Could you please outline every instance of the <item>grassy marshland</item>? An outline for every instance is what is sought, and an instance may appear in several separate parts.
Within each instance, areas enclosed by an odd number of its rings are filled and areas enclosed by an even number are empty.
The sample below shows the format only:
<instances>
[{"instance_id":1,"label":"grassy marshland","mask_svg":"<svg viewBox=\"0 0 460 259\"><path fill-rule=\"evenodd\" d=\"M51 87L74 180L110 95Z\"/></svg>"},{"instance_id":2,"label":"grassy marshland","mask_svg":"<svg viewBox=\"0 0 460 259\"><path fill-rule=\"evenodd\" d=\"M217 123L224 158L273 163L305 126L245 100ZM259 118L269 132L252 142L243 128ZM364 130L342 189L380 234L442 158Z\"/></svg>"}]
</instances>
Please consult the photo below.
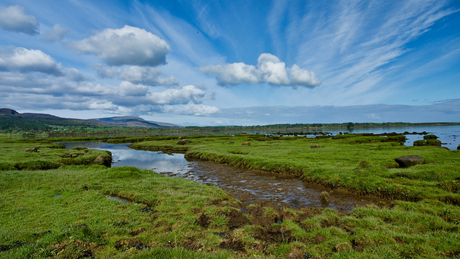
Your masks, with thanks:
<instances>
[{"instance_id":1,"label":"grassy marshland","mask_svg":"<svg viewBox=\"0 0 460 259\"><path fill-rule=\"evenodd\" d=\"M384 197L394 201L358 208L346 215L330 209L278 209L250 206L245 213L240 211L238 202L216 187L198 184L184 179L164 177L153 172L129 167L108 168L98 165L62 165L57 169L43 171L15 170L0 172L0 248L0 258L52 257L73 258L92 256L99 258L234 258L238 257L261 258L421 258L460 257L460 195L459 191L460 167L459 151L452 151L434 146L405 147L399 144L400 137L375 137L359 135L340 135L334 138L310 139L295 137L269 138L259 135L240 135L236 136L213 136L187 137L193 142L179 145L178 138L116 139L109 142L136 142L132 148L168 151L187 150L186 156L248 168L296 174L306 181L319 183L328 187L344 189L361 194ZM0 163L4 163L16 155L24 155L24 148L32 147L34 143L18 144L6 144L9 152L1 152ZM424 158L424 164L401 169L393 159L406 155L418 155ZM83 151L40 146L38 154L46 152L60 154L52 157L57 164L65 153ZM131 201L126 203L106 198L107 194ZM27 157L29 162L42 157ZM48 145L37 139L35 144ZM250 142L249 146L240 144Z\"/></svg>"}]
</instances>

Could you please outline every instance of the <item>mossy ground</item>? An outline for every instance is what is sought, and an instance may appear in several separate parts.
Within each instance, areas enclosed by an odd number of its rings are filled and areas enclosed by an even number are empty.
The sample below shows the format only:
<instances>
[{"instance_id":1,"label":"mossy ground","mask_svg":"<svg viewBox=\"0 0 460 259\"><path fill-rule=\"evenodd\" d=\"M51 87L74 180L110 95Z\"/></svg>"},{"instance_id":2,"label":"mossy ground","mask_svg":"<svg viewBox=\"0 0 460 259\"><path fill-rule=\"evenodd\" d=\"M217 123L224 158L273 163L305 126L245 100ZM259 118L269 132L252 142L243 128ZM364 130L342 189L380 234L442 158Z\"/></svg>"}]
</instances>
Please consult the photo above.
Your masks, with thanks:
<instances>
[{"instance_id":1,"label":"mossy ground","mask_svg":"<svg viewBox=\"0 0 460 259\"><path fill-rule=\"evenodd\" d=\"M245 212L239 211L239 204L220 189L178 178L167 178L151 171L129 167L107 168L102 166L60 165L59 169L41 171L17 170L0 172L0 248L7 250L0 253L1 258L57 257L73 259L92 255L97 258L284 258L318 257L323 258L430 258L455 257L460 255L460 214L458 181L460 177L458 152L430 146L406 147L398 143L360 136L349 136L341 139L271 138L255 135L188 138L193 142L186 144L186 156L239 166L276 172L293 173L307 181L317 182L331 188L340 188L366 195L374 195L394 199L392 203L383 203L357 208L351 213L343 214L331 209L280 209L252 206ZM135 143L136 147L164 147L168 150L185 147L177 144L178 140L163 138L155 141ZM409 168L399 168L394 159L406 155L420 155L426 163ZM107 194L131 201L126 203L106 198ZM241 142L250 142L250 146L242 146ZM18 145L18 151L26 147ZM309 148L318 144L320 148Z\"/></svg>"}]
</instances>

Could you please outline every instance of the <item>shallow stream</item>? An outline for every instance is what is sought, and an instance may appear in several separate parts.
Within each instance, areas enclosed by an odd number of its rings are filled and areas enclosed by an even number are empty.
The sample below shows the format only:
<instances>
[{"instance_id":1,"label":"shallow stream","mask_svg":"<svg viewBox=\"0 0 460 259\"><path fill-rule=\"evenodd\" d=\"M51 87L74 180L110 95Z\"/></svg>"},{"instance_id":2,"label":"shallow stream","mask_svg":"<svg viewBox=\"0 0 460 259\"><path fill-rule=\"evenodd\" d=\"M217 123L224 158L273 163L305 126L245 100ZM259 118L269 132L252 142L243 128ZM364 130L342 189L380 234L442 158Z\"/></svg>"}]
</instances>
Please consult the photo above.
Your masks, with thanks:
<instances>
[{"instance_id":1,"label":"shallow stream","mask_svg":"<svg viewBox=\"0 0 460 259\"><path fill-rule=\"evenodd\" d=\"M112 167L129 166L134 166L138 168L151 170L170 177L179 177L189 179L204 184L212 184L226 191L242 202L244 206L254 203L270 206L279 206L299 208L304 207L329 207L344 212L349 212L357 206L379 202L378 198L364 197L340 191L331 191L321 186L305 183L291 175L283 175L259 171L247 170L230 166L201 161L187 161L182 154L175 153L170 155L159 151L154 152L130 149L128 144L111 144L96 142L69 142L64 144L69 149L75 147L85 147L112 151ZM322 203L319 198L322 191L329 191L331 203Z\"/></svg>"}]
</instances>

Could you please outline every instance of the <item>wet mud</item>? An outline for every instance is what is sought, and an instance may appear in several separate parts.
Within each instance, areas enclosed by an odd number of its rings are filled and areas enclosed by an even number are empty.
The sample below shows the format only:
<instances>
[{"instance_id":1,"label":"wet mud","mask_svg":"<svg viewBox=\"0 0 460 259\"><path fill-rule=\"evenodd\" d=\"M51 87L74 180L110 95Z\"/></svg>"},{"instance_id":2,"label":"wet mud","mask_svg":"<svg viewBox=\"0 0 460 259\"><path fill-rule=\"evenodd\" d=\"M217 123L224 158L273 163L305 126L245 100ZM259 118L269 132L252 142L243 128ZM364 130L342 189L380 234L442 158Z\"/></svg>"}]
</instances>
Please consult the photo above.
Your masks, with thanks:
<instances>
[{"instance_id":1,"label":"wet mud","mask_svg":"<svg viewBox=\"0 0 460 259\"><path fill-rule=\"evenodd\" d=\"M356 207L381 201L380 198L359 196L348 192L337 190L331 190L318 185L306 183L292 175L284 175L253 170L249 170L203 161L191 161L182 168L178 169L173 172L169 171L165 172L161 172L161 168L154 170L167 176L187 178L203 184L210 184L215 185L231 194L232 196L241 201L244 207L254 203L263 206L300 208L305 207L313 208L312 207L332 208L342 212L350 212ZM330 195L328 200L321 199L321 193L326 192Z\"/></svg>"}]
</instances>

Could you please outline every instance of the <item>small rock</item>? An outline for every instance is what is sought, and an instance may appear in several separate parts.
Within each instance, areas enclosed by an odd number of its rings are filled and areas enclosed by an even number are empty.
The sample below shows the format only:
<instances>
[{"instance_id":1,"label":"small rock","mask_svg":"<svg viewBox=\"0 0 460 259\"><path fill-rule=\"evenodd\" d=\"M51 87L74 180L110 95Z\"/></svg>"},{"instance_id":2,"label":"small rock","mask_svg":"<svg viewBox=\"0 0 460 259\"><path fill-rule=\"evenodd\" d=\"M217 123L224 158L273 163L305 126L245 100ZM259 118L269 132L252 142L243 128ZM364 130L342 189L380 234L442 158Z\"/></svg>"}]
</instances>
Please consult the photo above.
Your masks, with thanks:
<instances>
[{"instance_id":1,"label":"small rock","mask_svg":"<svg viewBox=\"0 0 460 259\"><path fill-rule=\"evenodd\" d=\"M177 144L182 145L184 145L188 143L192 143L192 141L185 139L184 140L180 140Z\"/></svg>"},{"instance_id":2,"label":"small rock","mask_svg":"<svg viewBox=\"0 0 460 259\"><path fill-rule=\"evenodd\" d=\"M111 161L110 161L102 156L98 156L92 163L93 164L98 164L108 166L108 167L111 166Z\"/></svg>"},{"instance_id":3,"label":"small rock","mask_svg":"<svg viewBox=\"0 0 460 259\"><path fill-rule=\"evenodd\" d=\"M415 155L410 155L408 156L403 156L395 159L395 160L399 165L399 166L403 168L407 168L418 164L423 164L424 160L422 157Z\"/></svg>"},{"instance_id":4,"label":"small rock","mask_svg":"<svg viewBox=\"0 0 460 259\"><path fill-rule=\"evenodd\" d=\"M37 148L27 148L23 150L25 151L23 152L38 152Z\"/></svg>"}]
</instances>

